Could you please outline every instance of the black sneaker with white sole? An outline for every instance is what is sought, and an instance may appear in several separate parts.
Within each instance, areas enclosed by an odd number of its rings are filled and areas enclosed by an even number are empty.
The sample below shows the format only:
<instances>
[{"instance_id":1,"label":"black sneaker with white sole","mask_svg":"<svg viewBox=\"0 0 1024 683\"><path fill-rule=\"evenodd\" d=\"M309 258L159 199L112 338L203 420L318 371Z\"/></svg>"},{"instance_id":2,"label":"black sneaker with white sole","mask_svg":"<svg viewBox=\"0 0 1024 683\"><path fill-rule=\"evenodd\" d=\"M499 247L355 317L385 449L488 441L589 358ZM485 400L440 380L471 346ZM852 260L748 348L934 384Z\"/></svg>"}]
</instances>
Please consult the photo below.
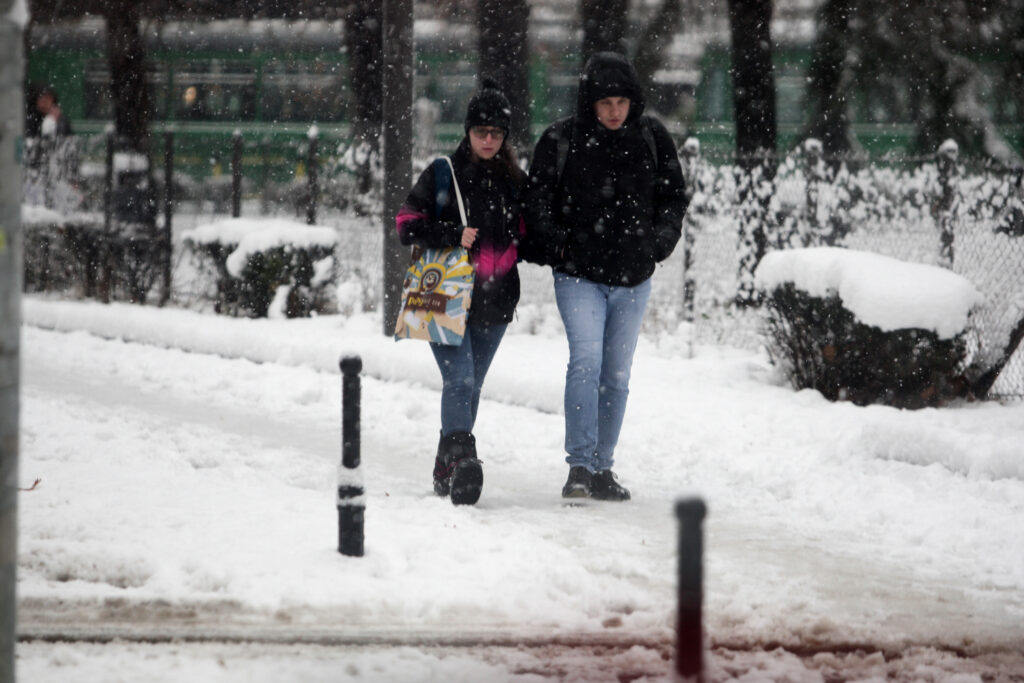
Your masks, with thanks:
<instances>
[{"instance_id":1,"label":"black sneaker with white sole","mask_svg":"<svg viewBox=\"0 0 1024 683\"><path fill-rule=\"evenodd\" d=\"M591 486L592 474L584 466L572 466L570 470L567 480L562 490L562 498L586 498L591 496Z\"/></svg>"}]
</instances>

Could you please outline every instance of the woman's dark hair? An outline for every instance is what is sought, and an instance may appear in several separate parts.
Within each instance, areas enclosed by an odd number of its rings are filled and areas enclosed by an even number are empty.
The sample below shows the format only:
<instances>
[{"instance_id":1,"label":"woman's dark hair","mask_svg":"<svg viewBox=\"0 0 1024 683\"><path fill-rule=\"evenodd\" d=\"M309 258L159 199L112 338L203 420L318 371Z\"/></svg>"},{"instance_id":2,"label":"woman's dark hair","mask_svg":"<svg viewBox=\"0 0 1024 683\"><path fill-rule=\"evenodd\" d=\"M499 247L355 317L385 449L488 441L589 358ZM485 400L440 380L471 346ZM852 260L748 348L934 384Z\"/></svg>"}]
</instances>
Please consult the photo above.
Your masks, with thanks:
<instances>
[{"instance_id":1,"label":"woman's dark hair","mask_svg":"<svg viewBox=\"0 0 1024 683\"><path fill-rule=\"evenodd\" d=\"M526 173L520 168L517 155L514 149L508 142L507 136L505 141L493 159L497 161L505 168L515 184L520 185L526 180Z\"/></svg>"}]
</instances>

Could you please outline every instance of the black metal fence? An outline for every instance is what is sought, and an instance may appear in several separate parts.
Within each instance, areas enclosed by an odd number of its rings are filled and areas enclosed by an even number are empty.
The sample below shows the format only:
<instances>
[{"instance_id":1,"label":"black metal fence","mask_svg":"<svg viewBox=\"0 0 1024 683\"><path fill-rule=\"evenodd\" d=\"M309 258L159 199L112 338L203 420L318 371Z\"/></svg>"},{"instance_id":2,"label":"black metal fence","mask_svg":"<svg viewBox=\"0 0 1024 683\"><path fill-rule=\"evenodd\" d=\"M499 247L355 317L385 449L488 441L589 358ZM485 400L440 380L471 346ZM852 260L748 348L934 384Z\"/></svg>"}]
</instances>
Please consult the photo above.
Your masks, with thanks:
<instances>
[{"instance_id":1,"label":"black metal fence","mask_svg":"<svg viewBox=\"0 0 1024 683\"><path fill-rule=\"evenodd\" d=\"M673 257L680 281L654 295L680 297L683 320L692 324L694 341L754 347L760 344L756 308L745 305L746 288L760 255L772 249L833 245L874 252L905 260L950 268L970 280L985 296L985 302L974 314L970 331L973 358L984 366L1007 361L990 394L991 398L1024 399L1024 348L1011 349L1019 341L1024 313L1024 194L1021 169L1008 169L957 158L955 145L948 143L931 157L869 162L824 158L813 144L779 160L765 173L750 175L731 165L714 165L701 160L697 143L689 140L680 153L693 195L685 226L681 253ZM759 236L752 240L747 225L752 214Z\"/></svg>"},{"instance_id":2,"label":"black metal fence","mask_svg":"<svg viewBox=\"0 0 1024 683\"><path fill-rule=\"evenodd\" d=\"M887 255L904 260L948 267L970 280L987 298L973 317L972 340L974 357L988 364L999 361L1019 334L1024 308L1024 192L1021 171L957 158L955 146L948 145L926 157L877 160L825 158L813 143L774 161L760 175L741 172L736 164L703 159L698 141L690 139L679 150L692 196L682 243L656 279L645 332L674 335L685 324L692 342L758 348L761 319L755 307L747 306L754 267L767 250L820 245L843 246ZM26 202L50 206L78 202L78 211L64 211L65 223L60 235L36 230L36 242L26 246L26 272L31 289L61 278L79 278L88 297L90 289L136 292L155 277L153 268L144 268L146 253L135 254L143 244L167 244L175 212L191 201L188 211L240 215L243 198L257 198L259 213L287 211L314 223L323 210L343 212L372 209L374 190L357 187L355 169L367 163L359 149L319 149L314 130L296 153L306 155L306 172L285 183L256 183L240 164L260 143L236 136L230 175L216 174L202 182L174 171L174 139L165 136L152 177L156 179L157 233L147 240L123 228L118 212L125 207L111 181L126 162L113 162L110 136L96 136L74 144L31 141L26 146ZM1024 399L1024 353L1018 348L1009 358L990 394L998 398ZM92 239L97 226L123 234L123 249L99 249ZM80 158L96 158L96 151L81 148L103 146L107 165L76 168ZM102 268L115 258L138 264L116 278ZM57 237L74 243L72 254L53 248ZM170 282L163 260L159 280ZM524 301L529 299L530 284L524 281Z\"/></svg>"},{"instance_id":3,"label":"black metal fence","mask_svg":"<svg viewBox=\"0 0 1024 683\"><path fill-rule=\"evenodd\" d=\"M45 136L25 140L24 174L25 284L27 290L64 290L74 287L84 295L107 301L113 298L143 303L156 283L164 276L163 302L167 294L170 252L169 233L156 225L156 190L151 181L148 158L129 152L111 133L103 137L102 173L82 173L83 139L67 136Z\"/></svg>"},{"instance_id":4,"label":"black metal fence","mask_svg":"<svg viewBox=\"0 0 1024 683\"><path fill-rule=\"evenodd\" d=\"M232 139L229 176L221 173L219 160L212 168L217 171L201 181L176 169L176 140L173 131L151 140L149 153L141 154L130 149L110 131L94 136L44 136L26 139L23 160L26 215L25 273L27 291L69 291L106 301L113 299L164 304L171 295L174 216L179 212L242 215L242 198L258 198L258 213L280 212L284 205L313 225L324 202L323 181L317 131L314 126L302 141L302 174L285 182L266 180L260 188L254 187L252 170L243 168L243 159L258 153L263 141L246 140L237 132Z\"/></svg>"}]
</instances>

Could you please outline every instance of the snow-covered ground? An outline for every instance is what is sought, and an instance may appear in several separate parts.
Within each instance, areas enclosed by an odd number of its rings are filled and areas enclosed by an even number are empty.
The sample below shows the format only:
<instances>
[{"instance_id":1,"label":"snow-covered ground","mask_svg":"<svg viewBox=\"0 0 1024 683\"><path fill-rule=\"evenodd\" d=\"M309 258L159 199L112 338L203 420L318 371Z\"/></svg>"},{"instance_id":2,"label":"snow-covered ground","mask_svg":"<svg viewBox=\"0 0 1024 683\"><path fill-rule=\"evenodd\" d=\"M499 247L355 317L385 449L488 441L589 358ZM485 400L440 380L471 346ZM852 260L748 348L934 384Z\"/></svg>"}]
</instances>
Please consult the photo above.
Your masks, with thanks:
<instances>
[{"instance_id":1,"label":"snow-covered ground","mask_svg":"<svg viewBox=\"0 0 1024 683\"><path fill-rule=\"evenodd\" d=\"M458 508L432 494L430 476L438 426L439 377L426 345L383 337L379 318L366 314L299 320L231 319L185 311L28 298L24 303L20 483L20 505L18 677L32 683L122 681L671 681L677 529L672 506L682 496L700 495L710 508L705 525L705 613L711 680L780 681L865 680L1024 681L1024 406L987 403L911 412L827 402L815 391L794 392L759 353L699 345L690 359L686 339L641 338L616 468L634 500L624 504L564 505L561 402L567 348L557 320L513 324L490 373L476 431L486 477L479 504ZM340 452L340 356L350 352L363 357L362 467L367 493L365 557L338 555L335 485Z\"/></svg>"}]
</instances>

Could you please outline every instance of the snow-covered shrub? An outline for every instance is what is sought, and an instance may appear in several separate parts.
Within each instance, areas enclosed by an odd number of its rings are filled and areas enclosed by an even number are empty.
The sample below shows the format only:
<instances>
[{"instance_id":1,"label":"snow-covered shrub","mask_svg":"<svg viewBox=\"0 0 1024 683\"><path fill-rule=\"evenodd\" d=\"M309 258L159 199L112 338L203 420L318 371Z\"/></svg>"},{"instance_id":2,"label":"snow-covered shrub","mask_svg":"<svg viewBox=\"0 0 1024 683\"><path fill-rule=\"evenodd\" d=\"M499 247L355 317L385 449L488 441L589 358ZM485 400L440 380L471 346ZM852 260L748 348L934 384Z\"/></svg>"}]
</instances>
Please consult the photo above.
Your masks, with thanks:
<instances>
[{"instance_id":1,"label":"snow-covered shrub","mask_svg":"<svg viewBox=\"0 0 1024 683\"><path fill-rule=\"evenodd\" d=\"M233 315L243 312L252 317L284 316L289 317L305 317L311 314L333 311L335 304L334 284L338 268L335 251L338 240L337 233L331 228L304 225L278 219L270 220L229 219L196 228L184 235L185 242L216 277L215 311Z\"/></svg>"},{"instance_id":2,"label":"snow-covered shrub","mask_svg":"<svg viewBox=\"0 0 1024 683\"><path fill-rule=\"evenodd\" d=\"M963 373L967 350L964 333L949 339L941 339L935 332L917 328L887 331L859 322L838 296L816 297L799 290L790 282L768 292L764 300L767 335L766 345L773 362L780 366L796 389L814 389L830 400L849 400L859 405L876 403L905 408L936 406L965 395L968 385Z\"/></svg>"},{"instance_id":3,"label":"snow-covered shrub","mask_svg":"<svg viewBox=\"0 0 1024 683\"><path fill-rule=\"evenodd\" d=\"M146 303L150 292L162 273L165 246L156 228L135 224L115 224L106 230L102 215L81 213L63 214L41 207L23 206L25 291L50 291L78 296Z\"/></svg>"},{"instance_id":4,"label":"snow-covered shrub","mask_svg":"<svg viewBox=\"0 0 1024 683\"><path fill-rule=\"evenodd\" d=\"M796 389L815 389L831 400L850 400L858 404L880 403L907 408L931 407L968 394L971 384L968 375L972 359L968 342L970 314L981 302L981 296L969 281L942 268L898 261L884 256L838 248L816 248L773 252L764 258L755 277L763 296L767 349L772 360L783 369Z\"/></svg>"},{"instance_id":5,"label":"snow-covered shrub","mask_svg":"<svg viewBox=\"0 0 1024 683\"><path fill-rule=\"evenodd\" d=\"M70 291L81 283L80 260L76 258L65 239L65 216L42 206L23 205L22 209L24 285L25 291L32 292L54 291L63 292Z\"/></svg>"}]
</instances>

